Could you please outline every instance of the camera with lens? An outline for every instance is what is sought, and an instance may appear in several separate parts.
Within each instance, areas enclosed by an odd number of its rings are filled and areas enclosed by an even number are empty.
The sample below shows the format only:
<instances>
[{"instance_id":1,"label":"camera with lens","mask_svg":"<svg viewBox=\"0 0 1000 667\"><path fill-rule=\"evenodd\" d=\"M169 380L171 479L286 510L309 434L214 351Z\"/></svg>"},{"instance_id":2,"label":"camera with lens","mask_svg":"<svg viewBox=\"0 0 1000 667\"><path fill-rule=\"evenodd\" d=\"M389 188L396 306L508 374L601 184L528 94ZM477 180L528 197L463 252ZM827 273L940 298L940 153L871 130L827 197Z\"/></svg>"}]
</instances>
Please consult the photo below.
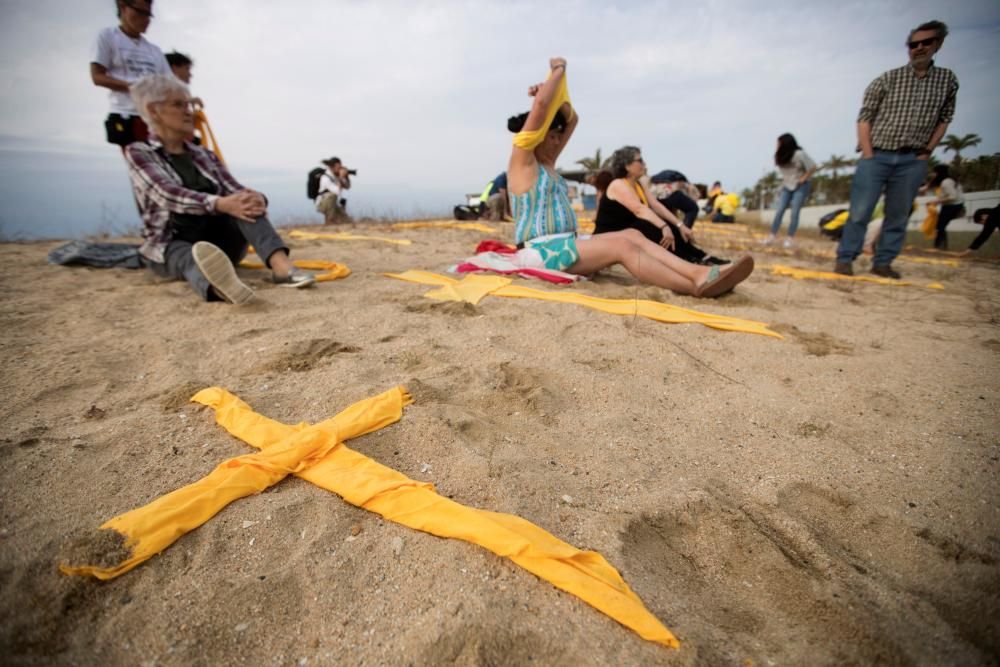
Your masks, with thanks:
<instances>
[{"instance_id":1,"label":"camera with lens","mask_svg":"<svg viewBox=\"0 0 1000 667\"><path fill-rule=\"evenodd\" d=\"M352 176L356 176L358 172L357 171L356 169L347 169L346 171L348 175Z\"/></svg>"}]
</instances>

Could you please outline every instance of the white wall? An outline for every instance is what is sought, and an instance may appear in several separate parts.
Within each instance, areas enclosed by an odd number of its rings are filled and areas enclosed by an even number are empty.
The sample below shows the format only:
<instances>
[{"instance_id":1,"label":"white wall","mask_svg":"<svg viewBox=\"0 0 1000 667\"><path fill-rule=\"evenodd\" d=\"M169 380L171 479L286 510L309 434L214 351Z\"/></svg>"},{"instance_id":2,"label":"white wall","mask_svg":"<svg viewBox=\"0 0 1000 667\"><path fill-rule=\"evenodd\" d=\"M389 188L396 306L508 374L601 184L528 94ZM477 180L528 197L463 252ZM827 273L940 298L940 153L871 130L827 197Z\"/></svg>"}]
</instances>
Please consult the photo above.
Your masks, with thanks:
<instances>
[{"instance_id":1,"label":"white wall","mask_svg":"<svg viewBox=\"0 0 1000 667\"><path fill-rule=\"evenodd\" d=\"M800 229L816 228L820 219L825 215L836 210L850 208L848 203L841 204L804 207L800 214ZM1000 190L965 193L965 206L969 217L979 208L991 208L997 206L1000 201ZM911 217L910 222L911 227L919 226L926 216L926 210L925 203L934 198L929 196L917 197L918 208ZM948 226L948 231L981 231L981 226L974 223L969 219L963 218L952 221ZM760 211L762 222L769 225L773 220L775 212L772 208ZM786 211L782 225L787 228L790 218L790 211Z\"/></svg>"}]
</instances>

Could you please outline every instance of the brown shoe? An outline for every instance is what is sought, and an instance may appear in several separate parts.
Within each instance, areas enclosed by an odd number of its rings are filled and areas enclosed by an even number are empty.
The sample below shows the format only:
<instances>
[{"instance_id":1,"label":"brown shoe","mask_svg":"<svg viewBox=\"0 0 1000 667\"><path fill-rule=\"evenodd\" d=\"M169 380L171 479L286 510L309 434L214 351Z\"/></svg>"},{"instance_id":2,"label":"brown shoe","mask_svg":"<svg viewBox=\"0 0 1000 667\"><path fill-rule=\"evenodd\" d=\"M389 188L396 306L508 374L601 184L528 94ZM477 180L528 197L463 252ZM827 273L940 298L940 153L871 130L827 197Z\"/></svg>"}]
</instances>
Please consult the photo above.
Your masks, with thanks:
<instances>
[{"instance_id":1,"label":"brown shoe","mask_svg":"<svg viewBox=\"0 0 1000 667\"><path fill-rule=\"evenodd\" d=\"M851 263L847 263L837 262L834 268L834 273L849 276L854 276L853 268Z\"/></svg>"},{"instance_id":2,"label":"brown shoe","mask_svg":"<svg viewBox=\"0 0 1000 667\"><path fill-rule=\"evenodd\" d=\"M879 276L896 280L901 280L901 274L890 266L892 265L883 265L881 266L872 266L871 273Z\"/></svg>"}]
</instances>

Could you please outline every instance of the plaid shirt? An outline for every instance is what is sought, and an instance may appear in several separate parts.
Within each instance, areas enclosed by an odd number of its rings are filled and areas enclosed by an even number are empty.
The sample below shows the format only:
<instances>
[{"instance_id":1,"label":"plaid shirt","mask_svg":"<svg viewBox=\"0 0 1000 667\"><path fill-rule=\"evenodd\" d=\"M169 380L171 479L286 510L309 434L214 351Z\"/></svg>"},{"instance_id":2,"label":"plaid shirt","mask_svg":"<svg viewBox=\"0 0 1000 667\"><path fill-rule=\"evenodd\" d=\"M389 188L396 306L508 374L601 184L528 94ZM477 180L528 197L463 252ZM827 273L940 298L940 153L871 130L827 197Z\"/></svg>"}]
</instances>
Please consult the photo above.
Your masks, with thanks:
<instances>
[{"instance_id":1,"label":"plaid shirt","mask_svg":"<svg viewBox=\"0 0 1000 667\"><path fill-rule=\"evenodd\" d=\"M185 142L185 149L191 154L194 164L201 173L216 185L216 194L201 193L186 188L177 172L169 165L161 139L152 132L147 142L133 142L125 150L133 192L140 208L144 226L142 234L144 241L139 250L142 255L153 262L164 263L164 251L172 236L170 221L171 213L201 215L213 215L219 198L245 189L228 171L211 152L190 142Z\"/></svg>"},{"instance_id":2,"label":"plaid shirt","mask_svg":"<svg viewBox=\"0 0 1000 667\"><path fill-rule=\"evenodd\" d=\"M874 80L866 89L857 122L869 122L872 127L871 135L873 147L885 150L897 150L901 148L923 148L927 146L937 125L950 123L954 116L957 91L959 87L957 78L951 70L931 65L924 78L919 78L910 64L887 71Z\"/></svg>"}]
</instances>

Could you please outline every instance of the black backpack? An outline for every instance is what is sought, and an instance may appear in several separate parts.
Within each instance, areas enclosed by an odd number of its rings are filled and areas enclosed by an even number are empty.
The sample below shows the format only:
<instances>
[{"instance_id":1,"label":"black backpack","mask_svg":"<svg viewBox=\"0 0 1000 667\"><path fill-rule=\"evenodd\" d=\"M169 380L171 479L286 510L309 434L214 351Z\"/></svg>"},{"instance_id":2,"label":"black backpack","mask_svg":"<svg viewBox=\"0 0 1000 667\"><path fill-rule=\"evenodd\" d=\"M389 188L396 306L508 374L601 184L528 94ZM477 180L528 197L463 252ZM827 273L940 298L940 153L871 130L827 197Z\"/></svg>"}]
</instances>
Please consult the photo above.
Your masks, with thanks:
<instances>
[{"instance_id":1,"label":"black backpack","mask_svg":"<svg viewBox=\"0 0 1000 667\"><path fill-rule=\"evenodd\" d=\"M310 200L314 200L319 194L319 185L321 177L326 170L324 167L317 167L309 171L307 183L307 196Z\"/></svg>"},{"instance_id":2,"label":"black backpack","mask_svg":"<svg viewBox=\"0 0 1000 667\"><path fill-rule=\"evenodd\" d=\"M831 230L826 229L825 226L837 217L849 209L837 209L821 217L818 223L819 228L822 235L836 240L840 239L843 233L843 227Z\"/></svg>"}]
</instances>

